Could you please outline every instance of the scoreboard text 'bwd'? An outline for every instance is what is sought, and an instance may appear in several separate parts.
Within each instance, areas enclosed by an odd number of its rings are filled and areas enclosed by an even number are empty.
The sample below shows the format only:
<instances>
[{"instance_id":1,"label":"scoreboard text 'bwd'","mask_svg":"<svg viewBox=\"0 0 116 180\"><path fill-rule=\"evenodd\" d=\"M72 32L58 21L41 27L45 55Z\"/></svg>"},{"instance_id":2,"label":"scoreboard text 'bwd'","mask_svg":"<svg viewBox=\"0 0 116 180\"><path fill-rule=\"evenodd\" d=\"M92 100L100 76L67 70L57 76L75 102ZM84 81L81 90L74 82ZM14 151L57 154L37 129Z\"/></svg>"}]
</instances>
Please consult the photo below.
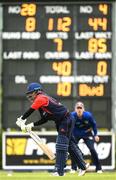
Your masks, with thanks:
<instances>
[{"instance_id":1,"label":"scoreboard text 'bwd'","mask_svg":"<svg viewBox=\"0 0 116 180\"><path fill-rule=\"evenodd\" d=\"M111 47L112 41L112 18L111 14L112 10L112 4L110 3L99 2L95 3L79 3L75 4L70 2L70 4L62 3L48 5L50 4L35 3L7 4L2 6L3 10L3 31L2 35L3 43L3 96L4 100L3 107L3 125L5 128L10 127L15 127L15 120L18 115L26 109L27 105L27 101L24 97L26 91L26 87L28 83L37 81L42 84L43 87L48 94L58 99L72 111L77 100L83 101L87 110L93 112L99 127L111 128L111 73L112 51ZM9 118L6 114L10 114Z\"/></svg>"}]
</instances>

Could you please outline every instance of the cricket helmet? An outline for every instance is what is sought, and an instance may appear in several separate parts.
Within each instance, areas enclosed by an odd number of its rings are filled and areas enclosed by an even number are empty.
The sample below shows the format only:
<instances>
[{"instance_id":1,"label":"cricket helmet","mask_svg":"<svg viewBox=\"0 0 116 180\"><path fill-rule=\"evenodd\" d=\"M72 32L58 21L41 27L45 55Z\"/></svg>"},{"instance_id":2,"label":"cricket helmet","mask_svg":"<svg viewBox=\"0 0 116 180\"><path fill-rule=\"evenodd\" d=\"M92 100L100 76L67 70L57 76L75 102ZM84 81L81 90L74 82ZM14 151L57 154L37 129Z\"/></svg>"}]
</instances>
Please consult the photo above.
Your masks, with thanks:
<instances>
[{"instance_id":1,"label":"cricket helmet","mask_svg":"<svg viewBox=\"0 0 116 180\"><path fill-rule=\"evenodd\" d=\"M33 82L34 83L30 83L27 88L27 93L25 94L27 94L31 93L35 91L39 92L37 91L42 91L42 87L39 83Z\"/></svg>"}]
</instances>

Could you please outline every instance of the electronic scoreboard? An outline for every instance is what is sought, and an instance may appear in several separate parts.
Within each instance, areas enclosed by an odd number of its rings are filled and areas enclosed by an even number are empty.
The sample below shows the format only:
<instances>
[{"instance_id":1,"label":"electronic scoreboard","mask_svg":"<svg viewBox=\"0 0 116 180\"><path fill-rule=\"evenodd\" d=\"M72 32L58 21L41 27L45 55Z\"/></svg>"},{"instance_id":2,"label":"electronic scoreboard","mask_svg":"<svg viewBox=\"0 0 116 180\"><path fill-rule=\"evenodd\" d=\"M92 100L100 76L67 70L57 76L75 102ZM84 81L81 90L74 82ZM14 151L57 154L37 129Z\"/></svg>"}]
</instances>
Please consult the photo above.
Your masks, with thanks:
<instances>
[{"instance_id":1,"label":"electronic scoreboard","mask_svg":"<svg viewBox=\"0 0 116 180\"><path fill-rule=\"evenodd\" d=\"M97 2L95 3L89 2L81 3L83 2L73 3L51 3L53 4L38 2L32 2L28 3L24 3L2 4L3 14L2 49L3 67L3 108L3 127L6 128L10 127L11 128L16 127L15 122L17 117L21 115L28 106L25 94L27 85L31 82L40 82L46 93L58 99L72 111L74 110L74 106L77 101L83 101L85 104L86 110L91 111L95 117L98 127L110 129L111 127L111 85L112 79L111 75L112 53L112 3ZM34 121L38 120L35 114Z\"/></svg>"}]
</instances>

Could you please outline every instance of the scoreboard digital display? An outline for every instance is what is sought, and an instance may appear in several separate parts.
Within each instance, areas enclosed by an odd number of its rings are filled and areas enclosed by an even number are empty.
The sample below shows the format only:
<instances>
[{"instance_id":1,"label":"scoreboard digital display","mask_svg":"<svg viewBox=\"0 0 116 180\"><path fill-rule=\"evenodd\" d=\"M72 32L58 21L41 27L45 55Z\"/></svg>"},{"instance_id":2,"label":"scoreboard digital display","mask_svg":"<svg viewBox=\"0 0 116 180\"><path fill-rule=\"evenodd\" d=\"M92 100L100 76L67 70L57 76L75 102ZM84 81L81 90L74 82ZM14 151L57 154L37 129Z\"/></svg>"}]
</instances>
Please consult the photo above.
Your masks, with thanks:
<instances>
[{"instance_id":1,"label":"scoreboard digital display","mask_svg":"<svg viewBox=\"0 0 116 180\"><path fill-rule=\"evenodd\" d=\"M46 93L58 99L69 108L70 111L73 111L75 103L79 100L83 101L87 110L91 111L95 117L98 125L98 127L111 129L111 81L112 79L111 74L112 66L111 68L112 60L112 3L97 2L95 3L90 2L82 3L54 3L50 4L44 3L34 3L22 3L6 4L2 5L3 11L3 26L2 39L3 51L2 55L3 59L3 97L4 101L3 103L4 107L3 114L3 127L15 127L16 117L27 108L25 94L27 85L31 82L37 82L41 83ZM10 121L10 114L8 118L7 116L10 112L12 118ZM13 109L12 105L13 103L16 107Z\"/></svg>"}]
</instances>

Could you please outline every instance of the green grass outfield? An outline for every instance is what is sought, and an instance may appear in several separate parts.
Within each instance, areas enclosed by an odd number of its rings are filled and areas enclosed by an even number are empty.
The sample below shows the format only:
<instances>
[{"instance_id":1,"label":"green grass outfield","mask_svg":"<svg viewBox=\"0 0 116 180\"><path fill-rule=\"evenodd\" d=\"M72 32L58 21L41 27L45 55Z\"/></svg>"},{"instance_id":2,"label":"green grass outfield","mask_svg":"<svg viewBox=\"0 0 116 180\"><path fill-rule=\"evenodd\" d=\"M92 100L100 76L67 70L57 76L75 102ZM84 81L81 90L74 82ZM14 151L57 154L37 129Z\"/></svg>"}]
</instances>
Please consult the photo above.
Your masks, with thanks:
<instances>
[{"instance_id":1,"label":"green grass outfield","mask_svg":"<svg viewBox=\"0 0 116 180\"><path fill-rule=\"evenodd\" d=\"M0 171L0 180L22 180L20 179L27 180L51 180L49 179L54 180L58 179L69 180L116 180L116 171L114 172L104 172L101 174L94 173L88 172L83 176L79 177L77 176L79 175L75 174L66 173L66 175L62 177L62 176L60 177L52 176L51 173L45 172L38 172L40 171L36 172L12 172Z\"/></svg>"}]
</instances>

